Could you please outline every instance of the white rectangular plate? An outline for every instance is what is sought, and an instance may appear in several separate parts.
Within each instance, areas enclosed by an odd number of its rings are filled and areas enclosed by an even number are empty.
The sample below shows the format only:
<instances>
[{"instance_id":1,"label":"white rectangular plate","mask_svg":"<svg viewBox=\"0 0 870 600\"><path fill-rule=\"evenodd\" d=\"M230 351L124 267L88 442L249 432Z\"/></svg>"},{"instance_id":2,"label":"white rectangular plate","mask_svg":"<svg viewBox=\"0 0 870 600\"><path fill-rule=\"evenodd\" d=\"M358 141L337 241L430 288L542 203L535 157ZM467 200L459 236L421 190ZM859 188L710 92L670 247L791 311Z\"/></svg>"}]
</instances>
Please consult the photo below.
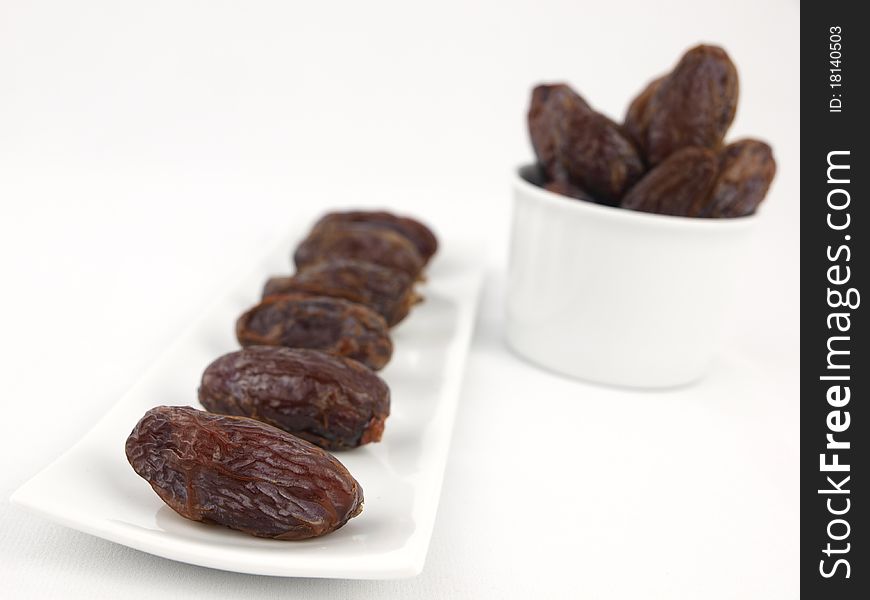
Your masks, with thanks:
<instances>
[{"instance_id":1,"label":"white rectangular plate","mask_svg":"<svg viewBox=\"0 0 870 600\"><path fill-rule=\"evenodd\" d=\"M123 443L140 417L153 405L197 405L196 392L203 369L218 356L238 348L234 335L235 318L257 300L266 276L289 272L290 241L264 259L254 272L222 299L213 304L189 330L176 340L143 377L81 441L15 492L11 501L70 527L156 555L213 568L263 575L379 579L413 576L422 571L435 518L464 364L471 336L482 269L468 260L478 254L447 242L428 268L428 280L421 290L426 299L393 332L395 350L391 363L380 373L391 387L392 403L382 442L336 454L362 485L366 499L363 512L338 531L321 538L299 542L264 540L217 526L188 521L169 509L127 463Z\"/></svg>"}]
</instances>

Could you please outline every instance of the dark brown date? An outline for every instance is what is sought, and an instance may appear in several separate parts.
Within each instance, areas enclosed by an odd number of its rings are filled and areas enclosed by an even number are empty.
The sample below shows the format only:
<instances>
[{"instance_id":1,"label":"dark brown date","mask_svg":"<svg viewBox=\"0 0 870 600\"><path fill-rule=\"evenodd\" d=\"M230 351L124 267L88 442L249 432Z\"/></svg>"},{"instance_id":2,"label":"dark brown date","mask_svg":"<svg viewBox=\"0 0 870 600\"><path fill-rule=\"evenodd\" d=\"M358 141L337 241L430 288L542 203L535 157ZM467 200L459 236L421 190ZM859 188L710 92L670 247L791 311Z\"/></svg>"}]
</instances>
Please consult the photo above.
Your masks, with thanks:
<instances>
[{"instance_id":1,"label":"dark brown date","mask_svg":"<svg viewBox=\"0 0 870 600\"><path fill-rule=\"evenodd\" d=\"M414 291L412 278L403 272L371 263L348 259L337 259L313 264L303 269L292 276L270 278L265 284L263 297L296 292L302 292L315 295L335 297L366 305L374 310L384 318L389 326L394 326L405 318L413 305L421 300Z\"/></svg>"},{"instance_id":2,"label":"dark brown date","mask_svg":"<svg viewBox=\"0 0 870 600\"><path fill-rule=\"evenodd\" d=\"M627 189L640 178L644 170L643 162L635 147L618 125L602 114L595 111L578 95L565 85L548 85L535 88L529 113L529 125L532 142L539 160L551 180L557 182L567 180L587 191L600 203L616 204Z\"/></svg>"},{"instance_id":3,"label":"dark brown date","mask_svg":"<svg viewBox=\"0 0 870 600\"><path fill-rule=\"evenodd\" d=\"M297 293L267 297L242 315L236 322L236 336L242 346L264 345L316 349L354 359L375 370L383 368L390 360L392 353L392 344L386 322L380 315L364 305L336 298Z\"/></svg>"},{"instance_id":4,"label":"dark brown date","mask_svg":"<svg viewBox=\"0 0 870 600\"><path fill-rule=\"evenodd\" d=\"M396 215L386 211L348 211L328 213L315 224L314 229L322 225L338 223L363 223L388 228L404 236L415 245L424 263L428 262L438 249L438 241L432 230L422 223L412 218Z\"/></svg>"},{"instance_id":5,"label":"dark brown date","mask_svg":"<svg viewBox=\"0 0 870 600\"><path fill-rule=\"evenodd\" d=\"M624 127L635 136L649 164L655 166L681 148L693 146L719 150L723 139L735 116L738 99L739 86L736 68L725 51L717 46L701 45L687 51L671 73L658 82L652 84L631 104Z\"/></svg>"},{"instance_id":6,"label":"dark brown date","mask_svg":"<svg viewBox=\"0 0 870 600\"><path fill-rule=\"evenodd\" d=\"M191 520L217 524L257 536L282 540L298 540L320 536L338 529L363 510L363 493L359 484L341 463L327 452L297 437L253 419L212 414L187 407L160 406L147 412L128 436L125 447L127 458L136 473L146 480L165 503L180 515Z\"/></svg>"},{"instance_id":7,"label":"dark brown date","mask_svg":"<svg viewBox=\"0 0 870 600\"><path fill-rule=\"evenodd\" d=\"M355 361L313 350L261 346L247 348L223 356L214 361L204 372L199 390L199 400L206 409L216 413L252 417L300 437L328 450L341 450L380 440L390 408L390 392L384 381L370 370Z\"/></svg>"},{"instance_id":8,"label":"dark brown date","mask_svg":"<svg viewBox=\"0 0 870 600\"><path fill-rule=\"evenodd\" d=\"M626 133L634 142L637 148L643 150L645 146L644 138L649 125L650 112L648 108L650 100L655 93L665 77L659 77L649 83L646 87L630 104L625 118L623 128Z\"/></svg>"},{"instance_id":9,"label":"dark brown date","mask_svg":"<svg viewBox=\"0 0 870 600\"><path fill-rule=\"evenodd\" d=\"M567 124L567 129L563 132L562 161L571 181L575 182L582 188L589 191L600 203L615 205L629 188L640 179L644 172L644 164L633 144L616 124L604 115L590 110L585 112L581 111L570 115Z\"/></svg>"},{"instance_id":10,"label":"dark brown date","mask_svg":"<svg viewBox=\"0 0 870 600\"><path fill-rule=\"evenodd\" d=\"M718 173L718 155L707 148L688 147L677 151L652 170L628 192L622 202L621 207L641 211L668 215L698 217L704 209L711 189Z\"/></svg>"},{"instance_id":11,"label":"dark brown date","mask_svg":"<svg viewBox=\"0 0 870 600\"><path fill-rule=\"evenodd\" d=\"M567 174L561 162L561 133L567 125L568 117L571 113L592 110L583 98L566 84L542 84L533 88L528 115L528 125L532 146L540 164L549 180L562 181L567 178Z\"/></svg>"},{"instance_id":12,"label":"dark brown date","mask_svg":"<svg viewBox=\"0 0 870 600\"><path fill-rule=\"evenodd\" d=\"M719 174L705 208L699 216L723 218L751 215L763 200L776 173L776 163L770 146L762 141L751 139L744 139L728 145L720 155Z\"/></svg>"},{"instance_id":13,"label":"dark brown date","mask_svg":"<svg viewBox=\"0 0 870 600\"><path fill-rule=\"evenodd\" d=\"M318 262L339 259L354 259L372 263L402 271L415 279L419 276L423 267L423 260L416 248L406 237L391 230L363 223L334 223L322 225L313 230L299 246L294 255L295 265L299 270Z\"/></svg>"}]
</instances>

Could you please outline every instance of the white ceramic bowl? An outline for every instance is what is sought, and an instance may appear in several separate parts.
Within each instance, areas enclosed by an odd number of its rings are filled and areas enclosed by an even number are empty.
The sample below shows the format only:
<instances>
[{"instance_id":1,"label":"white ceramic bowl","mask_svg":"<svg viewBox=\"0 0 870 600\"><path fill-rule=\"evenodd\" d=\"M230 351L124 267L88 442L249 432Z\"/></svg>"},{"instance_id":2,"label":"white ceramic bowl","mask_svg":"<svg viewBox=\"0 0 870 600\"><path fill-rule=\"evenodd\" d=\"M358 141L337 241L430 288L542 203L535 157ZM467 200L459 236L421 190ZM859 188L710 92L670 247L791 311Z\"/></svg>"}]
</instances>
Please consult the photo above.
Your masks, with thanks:
<instances>
[{"instance_id":1,"label":"white ceramic bowl","mask_svg":"<svg viewBox=\"0 0 870 600\"><path fill-rule=\"evenodd\" d=\"M514 350L534 363L569 376L609 384L638 387L669 387L691 382L703 376L717 348L721 333L730 322L728 310L748 248L747 240L758 217L727 219L699 219L658 215L604 206L561 196L534 185L538 173L534 167L522 167L514 180L514 205L507 293L507 340Z\"/></svg>"}]
</instances>

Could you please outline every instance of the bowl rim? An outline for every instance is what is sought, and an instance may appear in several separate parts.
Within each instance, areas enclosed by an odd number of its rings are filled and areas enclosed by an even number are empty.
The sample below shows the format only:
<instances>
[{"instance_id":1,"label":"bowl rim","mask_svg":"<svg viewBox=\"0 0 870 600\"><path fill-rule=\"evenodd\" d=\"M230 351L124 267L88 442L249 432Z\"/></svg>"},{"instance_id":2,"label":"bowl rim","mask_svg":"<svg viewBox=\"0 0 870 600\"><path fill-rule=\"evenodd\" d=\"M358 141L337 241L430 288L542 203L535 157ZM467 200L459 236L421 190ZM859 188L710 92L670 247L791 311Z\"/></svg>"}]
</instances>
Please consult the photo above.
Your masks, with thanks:
<instances>
[{"instance_id":1,"label":"bowl rim","mask_svg":"<svg viewBox=\"0 0 870 600\"><path fill-rule=\"evenodd\" d=\"M522 171L536 167L535 163L524 163L514 169L514 190L550 208L575 214L607 219L628 224L634 223L644 226L659 226L664 228L732 231L753 227L760 217L758 212L747 216L727 218L706 218L666 215L633 210L572 198L549 191L527 180Z\"/></svg>"}]
</instances>

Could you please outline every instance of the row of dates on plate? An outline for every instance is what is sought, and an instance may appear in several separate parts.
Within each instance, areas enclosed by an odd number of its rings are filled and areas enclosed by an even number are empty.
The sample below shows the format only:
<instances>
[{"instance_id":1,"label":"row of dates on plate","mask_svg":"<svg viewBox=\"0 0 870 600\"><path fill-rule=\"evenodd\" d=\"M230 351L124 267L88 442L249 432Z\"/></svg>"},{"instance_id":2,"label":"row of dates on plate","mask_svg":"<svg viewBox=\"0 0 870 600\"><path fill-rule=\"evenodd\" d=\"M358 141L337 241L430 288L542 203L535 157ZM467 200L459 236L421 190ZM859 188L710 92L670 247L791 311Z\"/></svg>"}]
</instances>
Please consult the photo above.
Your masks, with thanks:
<instances>
[{"instance_id":1,"label":"row of dates on plate","mask_svg":"<svg viewBox=\"0 0 870 600\"><path fill-rule=\"evenodd\" d=\"M171 508L188 519L219 524L257 536L285 540L297 540L320 536L338 529L363 509L362 486L329 451L346 450L381 439L390 409L390 389L376 372L388 363L394 350L389 330L403 320L421 299L414 287L437 248L437 239L428 227L415 220L385 212L355 211L329 213L318 221L293 254L296 274L268 279L260 303L241 314L236 324L236 336L243 349L219 357L204 370L197 396L205 411L187 407L158 406L144 414L126 441L126 455L133 468Z\"/></svg>"}]
</instances>

